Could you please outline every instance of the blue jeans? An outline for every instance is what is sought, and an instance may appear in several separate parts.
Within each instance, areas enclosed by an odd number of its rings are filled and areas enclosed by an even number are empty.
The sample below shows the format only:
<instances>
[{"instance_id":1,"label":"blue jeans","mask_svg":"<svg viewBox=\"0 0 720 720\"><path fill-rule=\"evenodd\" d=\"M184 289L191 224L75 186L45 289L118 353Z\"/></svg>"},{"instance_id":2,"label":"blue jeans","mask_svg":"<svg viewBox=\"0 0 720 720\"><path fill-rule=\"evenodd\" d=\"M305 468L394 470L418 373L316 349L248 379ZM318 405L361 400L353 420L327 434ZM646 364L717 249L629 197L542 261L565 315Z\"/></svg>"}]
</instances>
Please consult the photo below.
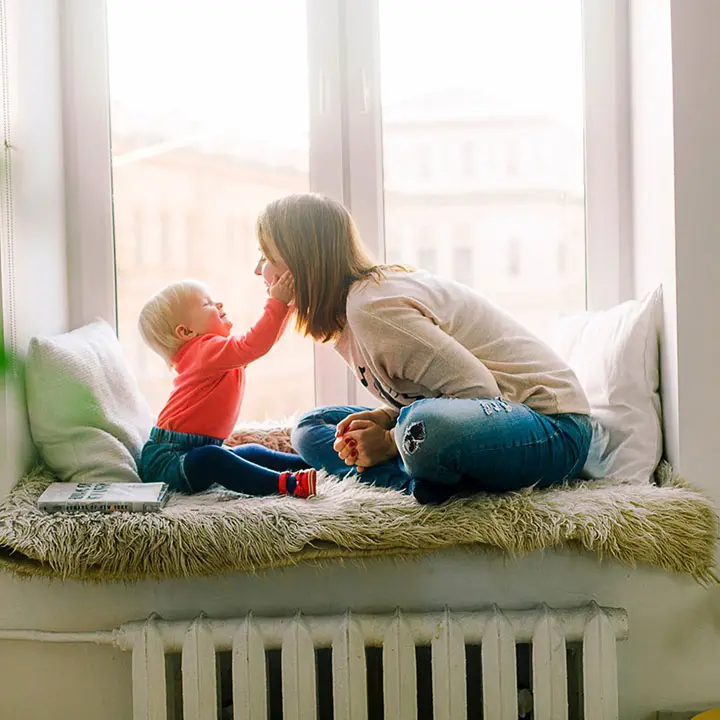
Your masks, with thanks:
<instances>
[{"instance_id":1,"label":"blue jeans","mask_svg":"<svg viewBox=\"0 0 720 720\"><path fill-rule=\"evenodd\" d=\"M352 474L362 481L413 493L420 502L442 502L452 496L482 492L505 492L532 486L545 487L577 477L586 460L592 433L588 416L573 414L542 415L523 405L502 400L433 398L416 401L401 410L394 432L399 457L359 473L339 459L332 447L337 424L350 413L370 409L361 407L333 406L316 409L302 416L292 434L292 443L299 455L310 465L341 477Z\"/></svg>"},{"instance_id":2,"label":"blue jeans","mask_svg":"<svg viewBox=\"0 0 720 720\"><path fill-rule=\"evenodd\" d=\"M166 482L171 490L186 493L194 493L207 490L214 482L233 491L251 495L262 496L279 493L279 477L281 472L299 470L309 467L299 456L271 450L256 444L241 445L231 449L222 446L222 440L216 438L165 430L154 426L149 440L142 449L140 463L140 475L143 482ZM289 492L294 491L293 478L289 478L287 487Z\"/></svg>"}]
</instances>

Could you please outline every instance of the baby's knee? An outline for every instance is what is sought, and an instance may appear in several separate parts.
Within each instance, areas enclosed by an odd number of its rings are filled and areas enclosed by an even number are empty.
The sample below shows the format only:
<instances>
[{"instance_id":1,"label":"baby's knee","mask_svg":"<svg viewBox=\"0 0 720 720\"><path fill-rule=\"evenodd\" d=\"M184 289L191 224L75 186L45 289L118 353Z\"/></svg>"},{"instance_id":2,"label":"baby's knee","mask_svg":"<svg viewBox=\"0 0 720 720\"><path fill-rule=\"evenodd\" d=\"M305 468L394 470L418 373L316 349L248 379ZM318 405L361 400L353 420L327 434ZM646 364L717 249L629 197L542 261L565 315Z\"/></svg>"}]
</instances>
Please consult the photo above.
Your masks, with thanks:
<instances>
[{"instance_id":1,"label":"baby's knee","mask_svg":"<svg viewBox=\"0 0 720 720\"><path fill-rule=\"evenodd\" d=\"M181 460L182 473L189 489L193 493L201 492L208 489L215 483L219 465L222 461L224 454L229 452L222 447L210 445L190 450Z\"/></svg>"}]
</instances>

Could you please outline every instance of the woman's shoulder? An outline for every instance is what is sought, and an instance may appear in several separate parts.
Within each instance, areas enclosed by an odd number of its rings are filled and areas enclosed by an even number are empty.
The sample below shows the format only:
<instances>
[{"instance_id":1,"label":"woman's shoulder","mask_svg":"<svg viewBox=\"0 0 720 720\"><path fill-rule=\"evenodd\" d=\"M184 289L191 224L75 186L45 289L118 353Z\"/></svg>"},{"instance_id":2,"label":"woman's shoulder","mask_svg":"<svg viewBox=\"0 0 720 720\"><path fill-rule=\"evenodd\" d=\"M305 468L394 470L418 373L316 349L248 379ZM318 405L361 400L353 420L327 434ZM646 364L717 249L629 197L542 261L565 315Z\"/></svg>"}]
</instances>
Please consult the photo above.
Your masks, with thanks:
<instances>
[{"instance_id":1,"label":"woman's shoulder","mask_svg":"<svg viewBox=\"0 0 720 720\"><path fill-rule=\"evenodd\" d=\"M363 309L369 305L375 305L379 302L387 301L389 304L394 299L414 295L413 287L418 281L418 272L383 268L381 274L361 280L355 282L349 290L347 300L347 309L348 313Z\"/></svg>"},{"instance_id":2,"label":"woman's shoulder","mask_svg":"<svg viewBox=\"0 0 720 720\"><path fill-rule=\"evenodd\" d=\"M399 302L419 302L425 305L443 304L449 300L461 299L465 302L474 300L481 301L485 299L472 289L443 277L434 275L424 270L411 270L407 271L388 269L378 278L370 278L354 283L348 294L347 305L348 313L363 308L370 304L384 303L391 304Z\"/></svg>"},{"instance_id":3,"label":"woman's shoulder","mask_svg":"<svg viewBox=\"0 0 720 720\"><path fill-rule=\"evenodd\" d=\"M383 272L376 276L371 276L355 281L349 289L347 300L348 308L361 305L368 300L373 298L380 297L386 293L389 286L393 281L393 276L398 273L391 273Z\"/></svg>"},{"instance_id":4,"label":"woman's shoulder","mask_svg":"<svg viewBox=\"0 0 720 720\"><path fill-rule=\"evenodd\" d=\"M416 271L388 271L381 278L364 280L353 285L348 295L346 310L348 320L353 324L361 321L364 316L388 316L411 309L434 318L439 322L445 320L447 315L487 313L486 301L472 290L453 281L421 270Z\"/></svg>"}]
</instances>

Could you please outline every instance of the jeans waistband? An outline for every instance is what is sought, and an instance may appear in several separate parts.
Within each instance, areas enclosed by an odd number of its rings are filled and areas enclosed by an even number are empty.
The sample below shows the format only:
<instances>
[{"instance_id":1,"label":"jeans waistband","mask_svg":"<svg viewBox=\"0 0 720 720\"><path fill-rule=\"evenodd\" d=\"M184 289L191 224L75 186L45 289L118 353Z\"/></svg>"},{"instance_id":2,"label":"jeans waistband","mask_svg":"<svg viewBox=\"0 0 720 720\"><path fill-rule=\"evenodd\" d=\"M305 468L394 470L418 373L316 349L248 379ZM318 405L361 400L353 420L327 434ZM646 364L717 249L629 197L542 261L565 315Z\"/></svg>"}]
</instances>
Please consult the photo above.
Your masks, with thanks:
<instances>
[{"instance_id":1,"label":"jeans waistband","mask_svg":"<svg viewBox=\"0 0 720 720\"><path fill-rule=\"evenodd\" d=\"M201 447L211 445L222 446L224 440L213 437L167 430L156 426L151 429L150 438L153 442L178 444L188 448Z\"/></svg>"}]
</instances>

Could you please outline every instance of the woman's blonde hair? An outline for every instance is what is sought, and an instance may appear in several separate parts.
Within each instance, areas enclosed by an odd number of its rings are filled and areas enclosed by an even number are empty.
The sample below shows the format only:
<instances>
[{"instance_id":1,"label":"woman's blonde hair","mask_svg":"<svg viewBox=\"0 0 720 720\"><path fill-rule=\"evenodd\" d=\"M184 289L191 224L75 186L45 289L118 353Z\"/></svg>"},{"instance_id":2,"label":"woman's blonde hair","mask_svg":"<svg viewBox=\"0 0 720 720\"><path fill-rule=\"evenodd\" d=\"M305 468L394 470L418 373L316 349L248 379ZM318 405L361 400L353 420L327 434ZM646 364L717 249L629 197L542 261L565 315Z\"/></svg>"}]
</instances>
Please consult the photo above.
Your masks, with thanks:
<instances>
[{"instance_id":1,"label":"woman's blonde hair","mask_svg":"<svg viewBox=\"0 0 720 720\"><path fill-rule=\"evenodd\" d=\"M292 273L295 285L296 322L298 330L318 341L326 342L335 339L345 326L347 296L350 286L356 281L369 278L378 279L391 267L375 264L365 247L349 211L341 204L325 196L310 193L290 195L271 202L257 219L256 231L262 253L271 262L283 261ZM399 265L391 269L408 270Z\"/></svg>"},{"instance_id":2,"label":"woman's blonde hair","mask_svg":"<svg viewBox=\"0 0 720 720\"><path fill-rule=\"evenodd\" d=\"M141 336L146 344L166 361L171 368L173 358L184 342L176 333L177 326L183 324L186 320L186 302L189 297L199 294L207 295L208 291L205 285L195 280L188 279L170 284L147 301L140 313L138 321L138 328Z\"/></svg>"}]
</instances>

